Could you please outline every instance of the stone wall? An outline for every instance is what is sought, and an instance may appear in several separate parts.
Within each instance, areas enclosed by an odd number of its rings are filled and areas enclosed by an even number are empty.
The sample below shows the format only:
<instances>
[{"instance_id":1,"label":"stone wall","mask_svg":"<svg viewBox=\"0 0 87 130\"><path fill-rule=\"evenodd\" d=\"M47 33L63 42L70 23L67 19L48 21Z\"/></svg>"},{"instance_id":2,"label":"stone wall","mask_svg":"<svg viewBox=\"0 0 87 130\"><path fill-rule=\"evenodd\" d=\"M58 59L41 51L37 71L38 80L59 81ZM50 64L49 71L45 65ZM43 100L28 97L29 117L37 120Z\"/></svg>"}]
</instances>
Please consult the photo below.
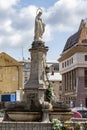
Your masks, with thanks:
<instances>
[{"instance_id":1,"label":"stone wall","mask_svg":"<svg viewBox=\"0 0 87 130\"><path fill-rule=\"evenodd\" d=\"M1 122L0 125L0 130L52 130L52 124L50 123L36 122Z\"/></svg>"}]
</instances>

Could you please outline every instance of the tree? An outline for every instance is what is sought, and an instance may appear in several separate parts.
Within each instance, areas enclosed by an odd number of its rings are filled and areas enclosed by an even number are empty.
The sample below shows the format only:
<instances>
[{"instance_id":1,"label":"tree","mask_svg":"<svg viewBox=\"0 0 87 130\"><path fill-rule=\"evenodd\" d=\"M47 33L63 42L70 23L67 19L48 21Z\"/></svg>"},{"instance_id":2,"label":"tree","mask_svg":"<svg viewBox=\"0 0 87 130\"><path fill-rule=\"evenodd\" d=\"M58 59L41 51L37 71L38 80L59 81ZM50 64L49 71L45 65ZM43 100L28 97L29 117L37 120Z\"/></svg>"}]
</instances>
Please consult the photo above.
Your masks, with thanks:
<instances>
[{"instance_id":1,"label":"tree","mask_svg":"<svg viewBox=\"0 0 87 130\"><path fill-rule=\"evenodd\" d=\"M50 83L49 83L48 87L46 91L46 98L48 102L51 102L52 98L53 89Z\"/></svg>"}]
</instances>

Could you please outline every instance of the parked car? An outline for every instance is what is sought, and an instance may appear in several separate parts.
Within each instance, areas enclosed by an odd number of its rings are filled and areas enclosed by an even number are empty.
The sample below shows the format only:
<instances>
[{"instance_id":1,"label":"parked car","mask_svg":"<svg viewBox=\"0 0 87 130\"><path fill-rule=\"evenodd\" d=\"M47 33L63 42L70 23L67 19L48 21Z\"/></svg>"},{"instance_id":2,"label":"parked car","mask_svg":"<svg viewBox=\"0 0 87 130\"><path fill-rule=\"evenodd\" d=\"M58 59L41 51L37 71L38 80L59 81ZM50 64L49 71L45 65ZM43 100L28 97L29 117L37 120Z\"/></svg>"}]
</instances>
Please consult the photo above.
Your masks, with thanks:
<instances>
[{"instance_id":1,"label":"parked car","mask_svg":"<svg viewBox=\"0 0 87 130\"><path fill-rule=\"evenodd\" d=\"M73 116L75 118L87 118L87 108L83 107L74 107L76 108L72 108Z\"/></svg>"}]
</instances>

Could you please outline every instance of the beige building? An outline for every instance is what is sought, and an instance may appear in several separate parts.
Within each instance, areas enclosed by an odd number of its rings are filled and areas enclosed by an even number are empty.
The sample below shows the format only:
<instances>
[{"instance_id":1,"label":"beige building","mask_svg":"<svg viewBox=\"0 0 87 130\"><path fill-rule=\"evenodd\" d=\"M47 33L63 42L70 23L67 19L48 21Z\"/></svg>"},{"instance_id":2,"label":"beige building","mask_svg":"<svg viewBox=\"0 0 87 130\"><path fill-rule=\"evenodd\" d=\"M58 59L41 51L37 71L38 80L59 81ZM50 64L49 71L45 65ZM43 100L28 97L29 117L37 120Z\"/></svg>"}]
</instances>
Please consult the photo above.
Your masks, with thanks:
<instances>
[{"instance_id":1,"label":"beige building","mask_svg":"<svg viewBox=\"0 0 87 130\"><path fill-rule=\"evenodd\" d=\"M69 37L66 43L63 51L60 58L59 59L59 64L60 72L62 75L63 94L63 100L68 103L73 103L73 106L78 106L76 107L83 106L87 107L87 24L86 20L82 20L78 30L75 34Z\"/></svg>"},{"instance_id":2,"label":"beige building","mask_svg":"<svg viewBox=\"0 0 87 130\"><path fill-rule=\"evenodd\" d=\"M3 52L1 53L0 54L0 94L3 95L16 93L16 90L23 88L23 69L22 71L23 67L22 64L21 64L7 54Z\"/></svg>"}]
</instances>

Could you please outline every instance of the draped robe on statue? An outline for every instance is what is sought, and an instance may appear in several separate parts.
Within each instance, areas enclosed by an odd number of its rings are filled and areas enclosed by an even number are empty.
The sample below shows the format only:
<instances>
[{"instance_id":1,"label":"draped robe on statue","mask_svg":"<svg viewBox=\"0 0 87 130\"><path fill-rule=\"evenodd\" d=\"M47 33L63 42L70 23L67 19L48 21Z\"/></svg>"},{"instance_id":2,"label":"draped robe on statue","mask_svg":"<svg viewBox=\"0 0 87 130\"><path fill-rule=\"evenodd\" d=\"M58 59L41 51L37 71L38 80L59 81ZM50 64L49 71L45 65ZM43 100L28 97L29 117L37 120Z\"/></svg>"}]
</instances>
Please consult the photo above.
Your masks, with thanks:
<instances>
[{"instance_id":1,"label":"draped robe on statue","mask_svg":"<svg viewBox=\"0 0 87 130\"><path fill-rule=\"evenodd\" d=\"M45 25L42 21L42 20L40 16L42 15L42 12L39 12L36 17L35 20L35 33L34 40L38 40L36 41L41 40L42 40L42 36L45 30Z\"/></svg>"}]
</instances>

